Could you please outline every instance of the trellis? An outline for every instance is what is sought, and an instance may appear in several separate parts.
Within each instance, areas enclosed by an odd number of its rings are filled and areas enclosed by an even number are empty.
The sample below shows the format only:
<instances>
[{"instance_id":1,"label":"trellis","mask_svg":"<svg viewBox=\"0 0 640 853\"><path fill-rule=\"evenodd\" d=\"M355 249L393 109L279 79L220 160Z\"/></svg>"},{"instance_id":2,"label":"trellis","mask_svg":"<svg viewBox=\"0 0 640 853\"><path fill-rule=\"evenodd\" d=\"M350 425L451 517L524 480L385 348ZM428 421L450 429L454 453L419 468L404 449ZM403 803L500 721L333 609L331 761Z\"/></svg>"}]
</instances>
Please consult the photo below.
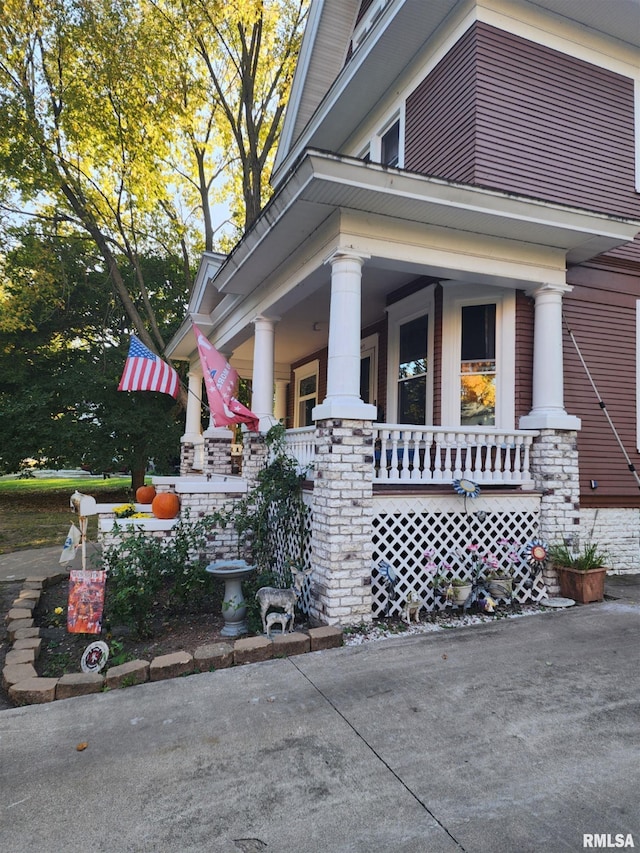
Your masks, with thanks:
<instances>
[{"instance_id":1,"label":"trellis","mask_svg":"<svg viewBox=\"0 0 640 853\"><path fill-rule=\"evenodd\" d=\"M546 590L539 576L530 589L531 570L521 553L514 562L509 555L538 535L539 499L536 495L481 497L474 500L453 496L382 497L374 499L372 583L372 615L376 617L401 615L404 603L412 591L423 600L427 610L438 609L433 587L433 572L426 567L425 553L432 553L438 568L449 567L443 572L448 579L471 580L473 569L470 552L466 550L469 544L477 545L480 552L495 556L501 569L509 571L513 578L513 599L521 603L537 602L545 596ZM390 566L396 578L395 587L391 587L384 575L384 563Z\"/></svg>"}]
</instances>

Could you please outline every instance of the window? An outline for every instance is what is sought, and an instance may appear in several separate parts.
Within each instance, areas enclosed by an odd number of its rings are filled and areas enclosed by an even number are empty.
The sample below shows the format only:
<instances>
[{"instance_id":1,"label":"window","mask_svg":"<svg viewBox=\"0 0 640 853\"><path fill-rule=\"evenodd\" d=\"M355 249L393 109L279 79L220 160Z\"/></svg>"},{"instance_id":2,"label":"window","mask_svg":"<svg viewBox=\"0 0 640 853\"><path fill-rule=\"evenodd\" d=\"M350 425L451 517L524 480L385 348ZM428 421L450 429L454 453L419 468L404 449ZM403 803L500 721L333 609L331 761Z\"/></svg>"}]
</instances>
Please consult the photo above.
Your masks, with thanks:
<instances>
[{"instance_id":1,"label":"window","mask_svg":"<svg viewBox=\"0 0 640 853\"><path fill-rule=\"evenodd\" d=\"M515 291L493 287L448 282L443 284L442 353L442 424L448 426L491 426L512 429L515 421Z\"/></svg>"},{"instance_id":2,"label":"window","mask_svg":"<svg viewBox=\"0 0 640 853\"><path fill-rule=\"evenodd\" d=\"M398 423L426 424L427 341L428 325L428 315L423 315L400 325L399 332L398 400Z\"/></svg>"},{"instance_id":3,"label":"window","mask_svg":"<svg viewBox=\"0 0 640 853\"><path fill-rule=\"evenodd\" d=\"M381 147L380 162L384 165L395 167L399 166L400 136L400 123L398 119L381 137Z\"/></svg>"},{"instance_id":4,"label":"window","mask_svg":"<svg viewBox=\"0 0 640 853\"><path fill-rule=\"evenodd\" d=\"M377 394L378 372L377 360L378 344L378 335L375 334L361 340L360 351L360 396L364 403L377 405Z\"/></svg>"},{"instance_id":5,"label":"window","mask_svg":"<svg viewBox=\"0 0 640 853\"><path fill-rule=\"evenodd\" d=\"M433 288L426 288L392 305L387 309L389 320L387 375L389 379L387 387L387 422L423 425L433 422L433 376L429 367L432 363L433 351Z\"/></svg>"},{"instance_id":6,"label":"window","mask_svg":"<svg viewBox=\"0 0 640 853\"><path fill-rule=\"evenodd\" d=\"M312 411L318 402L317 396L318 388L318 368L319 362L315 360L294 370L295 382L294 427L313 426Z\"/></svg>"},{"instance_id":7,"label":"window","mask_svg":"<svg viewBox=\"0 0 640 853\"><path fill-rule=\"evenodd\" d=\"M496 362L495 357L496 307L495 303L462 306L461 314L460 400L460 425L495 425L496 407Z\"/></svg>"}]
</instances>

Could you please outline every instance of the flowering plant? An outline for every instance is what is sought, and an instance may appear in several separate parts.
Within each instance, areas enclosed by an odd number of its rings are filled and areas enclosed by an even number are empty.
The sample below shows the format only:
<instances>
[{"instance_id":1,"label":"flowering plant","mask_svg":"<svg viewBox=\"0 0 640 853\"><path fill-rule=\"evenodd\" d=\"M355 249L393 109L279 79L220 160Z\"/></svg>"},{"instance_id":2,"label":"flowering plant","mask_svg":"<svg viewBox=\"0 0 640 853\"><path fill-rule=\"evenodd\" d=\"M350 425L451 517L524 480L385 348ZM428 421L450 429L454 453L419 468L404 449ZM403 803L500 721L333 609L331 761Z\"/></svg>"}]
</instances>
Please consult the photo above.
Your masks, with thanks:
<instances>
[{"instance_id":1,"label":"flowering plant","mask_svg":"<svg viewBox=\"0 0 640 853\"><path fill-rule=\"evenodd\" d=\"M153 515L143 512L137 512L134 504L125 504L115 507L113 510L116 518L149 518Z\"/></svg>"}]
</instances>

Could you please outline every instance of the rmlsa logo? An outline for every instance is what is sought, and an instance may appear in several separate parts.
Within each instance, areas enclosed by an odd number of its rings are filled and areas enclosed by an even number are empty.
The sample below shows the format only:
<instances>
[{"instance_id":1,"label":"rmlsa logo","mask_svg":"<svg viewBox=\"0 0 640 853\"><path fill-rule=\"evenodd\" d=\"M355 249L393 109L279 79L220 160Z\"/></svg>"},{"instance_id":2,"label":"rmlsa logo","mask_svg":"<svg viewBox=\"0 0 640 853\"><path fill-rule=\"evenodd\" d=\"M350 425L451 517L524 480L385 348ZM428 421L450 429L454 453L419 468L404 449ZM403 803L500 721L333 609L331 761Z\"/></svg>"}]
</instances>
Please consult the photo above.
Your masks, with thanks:
<instances>
[{"instance_id":1,"label":"rmlsa logo","mask_svg":"<svg viewBox=\"0 0 640 853\"><path fill-rule=\"evenodd\" d=\"M614 835L608 834L583 834L583 848L600 849L620 849L625 848L630 849L635 847L632 835L619 833Z\"/></svg>"}]
</instances>

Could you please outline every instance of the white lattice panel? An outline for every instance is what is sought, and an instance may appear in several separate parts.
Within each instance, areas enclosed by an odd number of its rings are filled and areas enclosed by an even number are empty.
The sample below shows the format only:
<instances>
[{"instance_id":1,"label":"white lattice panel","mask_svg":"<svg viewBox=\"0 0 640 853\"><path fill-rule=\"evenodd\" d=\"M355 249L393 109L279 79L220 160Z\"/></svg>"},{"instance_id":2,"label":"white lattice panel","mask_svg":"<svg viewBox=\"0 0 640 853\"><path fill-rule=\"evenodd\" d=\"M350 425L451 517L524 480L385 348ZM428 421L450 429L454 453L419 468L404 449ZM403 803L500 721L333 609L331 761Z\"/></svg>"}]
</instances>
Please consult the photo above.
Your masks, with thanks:
<instances>
[{"instance_id":1,"label":"white lattice panel","mask_svg":"<svg viewBox=\"0 0 640 853\"><path fill-rule=\"evenodd\" d=\"M272 571L278 575L282 584L286 586L289 580L286 569L290 560L305 569L310 568L311 564L311 508L304 494L305 506L303 512L301 536L297 534L298 528L296 524L295 531L287 530L283 526L273 525L271 542L272 552L275 556L275 562L271 567ZM302 613L308 613L310 608L311 577L307 577L303 583L302 590L297 607Z\"/></svg>"},{"instance_id":2,"label":"white lattice panel","mask_svg":"<svg viewBox=\"0 0 640 853\"><path fill-rule=\"evenodd\" d=\"M428 610L436 608L432 583L433 574L425 566L425 552L431 553L439 569L450 579L470 580L473 570L468 544L477 545L480 552L496 557L500 568L510 572L513 578L513 599L522 603L539 601L546 593L540 578L536 578L531 589L527 585L531 580L531 570L521 555L514 561L509 557L517 548L499 544L504 539L522 546L538 535L539 499L531 494L500 497L483 497L473 500L455 496L392 498L377 497L374 502L372 588L373 616L400 615L405 601L412 591L423 599ZM397 579L392 591L378 569L382 561L392 567Z\"/></svg>"}]
</instances>

